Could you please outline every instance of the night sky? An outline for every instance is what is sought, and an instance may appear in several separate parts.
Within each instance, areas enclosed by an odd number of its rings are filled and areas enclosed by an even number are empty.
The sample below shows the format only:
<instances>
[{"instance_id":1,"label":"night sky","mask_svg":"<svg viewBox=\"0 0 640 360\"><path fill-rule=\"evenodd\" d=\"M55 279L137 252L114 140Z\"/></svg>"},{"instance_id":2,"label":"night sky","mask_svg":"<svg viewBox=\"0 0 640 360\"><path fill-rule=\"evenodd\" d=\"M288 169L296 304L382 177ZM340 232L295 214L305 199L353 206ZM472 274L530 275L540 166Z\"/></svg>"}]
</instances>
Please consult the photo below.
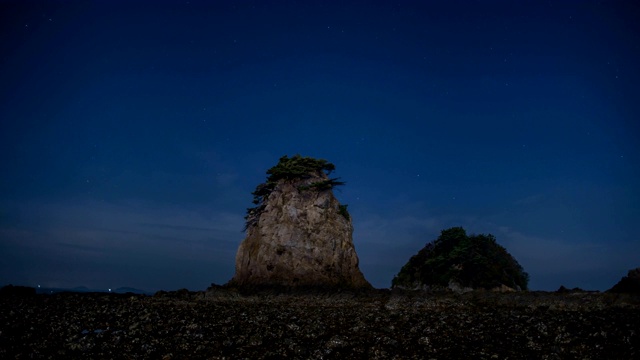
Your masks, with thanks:
<instances>
[{"instance_id":1,"label":"night sky","mask_svg":"<svg viewBox=\"0 0 640 360\"><path fill-rule=\"evenodd\" d=\"M556 290L560 285L605 291L640 263L640 64L640 11L635 1L554 1L143 1L0 1L0 284L57 287L84 286L101 289L129 286L151 291L180 289L203 290L212 283L223 284L233 276L236 250L241 240L246 208L253 206L251 193L281 156L298 154L326 159L336 165L336 175L348 184L335 190L335 196L350 209L354 225L354 241L364 275L375 287L389 287L393 277L412 255L447 228L461 225L470 233L492 233L529 273L531 290Z\"/></svg>"}]
</instances>

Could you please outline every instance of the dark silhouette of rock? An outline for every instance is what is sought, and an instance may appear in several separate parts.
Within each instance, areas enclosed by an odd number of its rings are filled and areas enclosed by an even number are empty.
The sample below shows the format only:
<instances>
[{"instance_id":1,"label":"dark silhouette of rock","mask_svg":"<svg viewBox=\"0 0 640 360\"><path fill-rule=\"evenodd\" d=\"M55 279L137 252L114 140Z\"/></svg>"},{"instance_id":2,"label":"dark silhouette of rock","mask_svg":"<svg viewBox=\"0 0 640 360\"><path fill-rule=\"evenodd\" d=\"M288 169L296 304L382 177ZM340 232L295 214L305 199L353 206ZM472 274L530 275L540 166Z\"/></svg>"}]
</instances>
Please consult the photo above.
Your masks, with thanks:
<instances>
[{"instance_id":1,"label":"dark silhouette of rock","mask_svg":"<svg viewBox=\"0 0 640 360\"><path fill-rule=\"evenodd\" d=\"M528 281L528 275L511 255L503 247L498 244L492 235L474 235L468 236L463 228L459 227L443 230L438 239L428 244L409 260L395 277L392 282L392 288L419 289L449 289L453 291L462 293L476 289L484 289L505 292L527 289Z\"/></svg>"},{"instance_id":2,"label":"dark silhouette of rock","mask_svg":"<svg viewBox=\"0 0 640 360\"><path fill-rule=\"evenodd\" d=\"M583 289L578 287L575 287L571 289L567 288L563 285L561 285L556 292L557 293L579 293L588 292Z\"/></svg>"},{"instance_id":3,"label":"dark silhouette of rock","mask_svg":"<svg viewBox=\"0 0 640 360\"><path fill-rule=\"evenodd\" d=\"M352 239L353 226L345 205L340 204L332 192L333 187L344 183L327 176L335 167L326 161L297 156L290 158L282 157L277 165L269 170L267 182L258 186L253 194L256 207L248 210L246 230L246 237L240 245L236 257L236 273L227 285L231 287L259 287L263 286L290 287L367 288L371 287L359 269L359 262Z\"/></svg>"},{"instance_id":4,"label":"dark silhouette of rock","mask_svg":"<svg viewBox=\"0 0 640 360\"><path fill-rule=\"evenodd\" d=\"M640 268L636 268L628 271L628 275L624 277L616 284L612 288L608 290L608 292L615 293L627 293L640 294Z\"/></svg>"}]
</instances>

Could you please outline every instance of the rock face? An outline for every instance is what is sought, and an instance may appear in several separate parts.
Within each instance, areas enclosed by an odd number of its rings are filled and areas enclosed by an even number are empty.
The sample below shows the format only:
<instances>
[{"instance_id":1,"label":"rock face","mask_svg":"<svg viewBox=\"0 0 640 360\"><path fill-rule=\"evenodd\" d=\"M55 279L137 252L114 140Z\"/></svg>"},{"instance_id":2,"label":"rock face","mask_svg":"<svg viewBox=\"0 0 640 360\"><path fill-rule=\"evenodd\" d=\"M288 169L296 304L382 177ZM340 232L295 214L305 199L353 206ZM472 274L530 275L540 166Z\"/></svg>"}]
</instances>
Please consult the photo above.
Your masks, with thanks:
<instances>
[{"instance_id":1,"label":"rock face","mask_svg":"<svg viewBox=\"0 0 640 360\"><path fill-rule=\"evenodd\" d=\"M284 286L289 287L308 286L360 288L367 288L371 287L359 269L359 261L352 240L353 226L345 205L341 205L332 193L332 186L344 184L329 178L323 168L314 165L313 159L296 156L290 159L286 157L281 158L279 164L268 172L270 176L266 184L259 185L254 194L257 198L254 202L258 207L249 210L247 217L246 237L240 245L236 257L236 273L227 286ZM312 165L300 175L299 171L282 175L276 168L291 167L297 162L306 162ZM323 160L320 164L326 164Z\"/></svg>"},{"instance_id":2,"label":"rock face","mask_svg":"<svg viewBox=\"0 0 640 360\"><path fill-rule=\"evenodd\" d=\"M627 276L623 277L618 283L611 288L608 292L617 293L631 293L640 294L640 268L636 268L629 271Z\"/></svg>"}]
</instances>

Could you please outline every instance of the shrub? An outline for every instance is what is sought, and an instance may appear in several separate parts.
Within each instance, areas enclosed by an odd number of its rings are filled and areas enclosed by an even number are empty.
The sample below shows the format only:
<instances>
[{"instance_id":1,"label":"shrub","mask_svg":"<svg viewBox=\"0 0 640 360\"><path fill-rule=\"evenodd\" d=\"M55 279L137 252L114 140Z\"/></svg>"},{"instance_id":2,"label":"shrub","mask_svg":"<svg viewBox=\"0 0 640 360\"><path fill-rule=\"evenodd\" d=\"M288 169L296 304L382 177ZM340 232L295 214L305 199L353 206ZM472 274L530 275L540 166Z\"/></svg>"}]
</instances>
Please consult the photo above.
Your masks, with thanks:
<instances>
[{"instance_id":1,"label":"shrub","mask_svg":"<svg viewBox=\"0 0 640 360\"><path fill-rule=\"evenodd\" d=\"M338 210L339 214L343 216L346 220L350 220L350 214L349 214L347 209L348 205L344 204L346 205L339 205L339 209Z\"/></svg>"}]
</instances>

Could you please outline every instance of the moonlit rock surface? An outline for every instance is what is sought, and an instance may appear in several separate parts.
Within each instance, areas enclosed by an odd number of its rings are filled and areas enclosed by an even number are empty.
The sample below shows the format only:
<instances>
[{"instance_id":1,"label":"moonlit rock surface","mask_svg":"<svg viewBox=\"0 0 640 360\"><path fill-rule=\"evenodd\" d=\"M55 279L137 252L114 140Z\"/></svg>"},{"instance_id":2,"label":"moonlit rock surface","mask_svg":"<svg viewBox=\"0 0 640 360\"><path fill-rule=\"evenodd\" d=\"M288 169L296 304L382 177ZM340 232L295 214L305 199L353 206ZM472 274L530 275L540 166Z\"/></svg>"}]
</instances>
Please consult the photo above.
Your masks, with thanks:
<instances>
[{"instance_id":1,"label":"moonlit rock surface","mask_svg":"<svg viewBox=\"0 0 640 360\"><path fill-rule=\"evenodd\" d=\"M228 285L235 286L271 285L282 286L319 286L360 288L371 287L359 269L359 261L352 239L353 227L349 215L340 212L340 205L331 190L319 190L310 185L329 179L324 173L319 172L309 178L293 180L281 179L264 202L265 206L256 223L248 227L246 237L240 245L236 257L236 270L235 275Z\"/></svg>"}]
</instances>

